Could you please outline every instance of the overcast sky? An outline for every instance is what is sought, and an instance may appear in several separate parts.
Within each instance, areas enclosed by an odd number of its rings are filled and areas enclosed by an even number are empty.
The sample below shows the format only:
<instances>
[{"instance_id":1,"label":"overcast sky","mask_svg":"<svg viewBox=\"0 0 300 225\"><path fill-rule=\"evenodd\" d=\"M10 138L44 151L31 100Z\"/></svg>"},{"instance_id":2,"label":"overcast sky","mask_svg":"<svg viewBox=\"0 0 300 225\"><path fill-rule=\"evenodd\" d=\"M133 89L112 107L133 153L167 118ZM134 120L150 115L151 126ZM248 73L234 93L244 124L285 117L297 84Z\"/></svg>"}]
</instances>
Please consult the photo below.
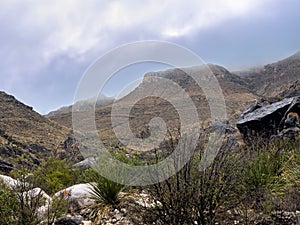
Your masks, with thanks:
<instances>
[{"instance_id":1,"label":"overcast sky","mask_svg":"<svg viewBox=\"0 0 300 225\"><path fill-rule=\"evenodd\" d=\"M188 1L178 0L150 1L128 0L124 1L104 0L44 0L0 0L0 88L25 103L34 107L36 111L44 114L61 106L71 104L79 81L87 67L96 59L115 47L129 42L147 40L160 40L173 42L188 48L198 54L205 62L219 64L231 70L259 65L276 61L288 56L300 50L300 0L192 0ZM117 84L115 88L111 87L107 94L112 95L120 88ZM139 74L142 70L137 69L133 75L134 79L144 74ZM161 68L156 65L153 70Z\"/></svg>"}]
</instances>

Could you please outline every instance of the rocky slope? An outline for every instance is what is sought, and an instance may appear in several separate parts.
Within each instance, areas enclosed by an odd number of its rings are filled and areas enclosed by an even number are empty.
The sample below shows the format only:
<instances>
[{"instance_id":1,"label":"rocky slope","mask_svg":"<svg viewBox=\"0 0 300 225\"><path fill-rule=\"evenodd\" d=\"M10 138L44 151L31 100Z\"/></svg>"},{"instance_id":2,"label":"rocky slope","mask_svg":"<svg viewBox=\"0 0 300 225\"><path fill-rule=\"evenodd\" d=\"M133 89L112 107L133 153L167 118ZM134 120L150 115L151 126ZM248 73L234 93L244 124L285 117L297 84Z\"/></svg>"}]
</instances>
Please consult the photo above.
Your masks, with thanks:
<instances>
[{"instance_id":1,"label":"rocky slope","mask_svg":"<svg viewBox=\"0 0 300 225\"><path fill-rule=\"evenodd\" d=\"M65 127L64 127L53 121L47 119L36 112L30 107L20 102L12 96L7 94L4 92L0 92L0 170L5 171L9 170L16 165L16 159L22 155L30 161L37 164L39 163L43 155L46 155L53 150L53 148L61 143L66 139L67 135L71 130Z\"/></svg>"},{"instance_id":2,"label":"rocky slope","mask_svg":"<svg viewBox=\"0 0 300 225\"><path fill-rule=\"evenodd\" d=\"M166 100L156 97L149 97L141 99L139 98L146 93L151 96L151 90L155 94L159 94L155 88L159 83L161 77L169 79L177 83L191 98L197 109L200 124L206 125L209 121L210 117L210 111L206 97L201 89L192 78L187 75L182 69L172 69L165 71L147 73L139 86L125 97L115 102L113 107L125 108L132 104L135 99L140 99L130 110L129 122L131 130L136 137L146 137L150 134L148 125L150 120L154 117L159 117L165 120L168 130L175 130L179 128L180 124L179 114L171 103ZM222 67L214 65L209 65L210 70L212 71L218 80L223 92L225 98L229 119L235 121L242 110L252 101L258 97L248 88L247 83L238 76L230 73L229 71ZM111 121L111 109L112 105L107 105L102 107L97 107L95 112L97 128L102 139L112 145L119 144L115 137ZM197 76L202 76L203 71L200 67L188 68ZM184 106L185 104L184 100L175 96L174 99L178 104ZM70 121L71 113L69 115L65 114L65 120L62 124L67 124L65 121ZM55 115L51 119L59 121ZM190 123L191 127L195 124ZM157 80L153 79L156 76Z\"/></svg>"},{"instance_id":3,"label":"rocky slope","mask_svg":"<svg viewBox=\"0 0 300 225\"><path fill-rule=\"evenodd\" d=\"M286 97L290 97L295 96L300 94L300 85L299 81L300 77L300 52L297 53L287 58L282 60L275 63L269 64L260 69L253 70L247 73L243 73L245 80L249 85L249 87L253 90L259 95L267 98L276 99Z\"/></svg>"}]
</instances>

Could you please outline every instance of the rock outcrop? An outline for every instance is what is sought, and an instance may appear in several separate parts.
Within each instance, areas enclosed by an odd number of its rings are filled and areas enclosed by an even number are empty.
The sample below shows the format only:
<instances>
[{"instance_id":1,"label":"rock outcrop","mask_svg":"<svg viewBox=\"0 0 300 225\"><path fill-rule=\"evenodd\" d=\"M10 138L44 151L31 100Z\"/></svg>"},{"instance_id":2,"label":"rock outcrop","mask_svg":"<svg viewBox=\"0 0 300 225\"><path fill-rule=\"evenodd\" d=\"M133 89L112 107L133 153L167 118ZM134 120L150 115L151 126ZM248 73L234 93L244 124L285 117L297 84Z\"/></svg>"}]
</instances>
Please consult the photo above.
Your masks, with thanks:
<instances>
[{"instance_id":1,"label":"rock outcrop","mask_svg":"<svg viewBox=\"0 0 300 225\"><path fill-rule=\"evenodd\" d=\"M278 137L293 137L297 135L299 130L298 125L295 121L295 126L287 126L289 122L288 120L288 114L292 112L295 113L296 117L299 117L300 113L300 96L296 96L298 97L286 98L281 101L277 102L264 106L263 106L261 102L255 102L244 111L241 115L237 123L237 127L243 135L246 140L255 137L259 136L263 138Z\"/></svg>"}]
</instances>

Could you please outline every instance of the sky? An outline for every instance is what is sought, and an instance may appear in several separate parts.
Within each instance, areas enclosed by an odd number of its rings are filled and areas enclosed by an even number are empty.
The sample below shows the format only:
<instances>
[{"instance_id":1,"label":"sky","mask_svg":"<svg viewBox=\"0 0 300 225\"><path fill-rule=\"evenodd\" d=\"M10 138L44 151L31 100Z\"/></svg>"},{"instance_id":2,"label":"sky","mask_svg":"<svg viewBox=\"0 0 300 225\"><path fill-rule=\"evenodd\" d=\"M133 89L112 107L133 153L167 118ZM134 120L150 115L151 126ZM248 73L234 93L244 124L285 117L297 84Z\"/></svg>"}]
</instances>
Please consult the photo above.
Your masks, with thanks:
<instances>
[{"instance_id":1,"label":"sky","mask_svg":"<svg viewBox=\"0 0 300 225\"><path fill-rule=\"evenodd\" d=\"M172 42L189 49L201 57L204 62L217 64L232 70L242 69L274 62L289 56L300 50L300 31L299 27L300 17L300 0L192 0L188 1L176 0L146 0L142 1L136 0L117 1L111 0L47 0L43 1L35 0L0 0L0 90L13 95L19 100L32 107L41 114L45 114L62 106L72 104L77 87L81 78L88 67L97 59L116 47L130 42L148 40L155 40ZM108 82L104 95L117 95L129 83L141 78L145 72L164 69L163 65L152 65L148 64L144 66L137 65L128 70L126 75L115 76L113 82Z\"/></svg>"}]
</instances>

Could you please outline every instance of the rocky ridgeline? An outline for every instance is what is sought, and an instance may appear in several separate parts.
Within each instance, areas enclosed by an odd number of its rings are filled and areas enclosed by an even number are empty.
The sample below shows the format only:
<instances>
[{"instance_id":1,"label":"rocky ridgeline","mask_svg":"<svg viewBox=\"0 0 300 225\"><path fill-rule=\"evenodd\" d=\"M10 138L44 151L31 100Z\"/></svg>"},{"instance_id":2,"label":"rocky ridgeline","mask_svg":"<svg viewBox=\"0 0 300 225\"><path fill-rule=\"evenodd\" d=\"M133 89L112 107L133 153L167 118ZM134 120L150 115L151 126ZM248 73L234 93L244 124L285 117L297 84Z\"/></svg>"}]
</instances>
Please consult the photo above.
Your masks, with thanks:
<instances>
[{"instance_id":1,"label":"rocky ridgeline","mask_svg":"<svg viewBox=\"0 0 300 225\"><path fill-rule=\"evenodd\" d=\"M266 65L262 68L254 71L249 72L244 78L247 82L251 86L253 91L259 96L262 96L268 98L273 98L278 100L278 97L290 97L294 96L299 95L299 83L296 82L299 80L300 70L300 52L299 52L287 58L271 64Z\"/></svg>"}]
</instances>

